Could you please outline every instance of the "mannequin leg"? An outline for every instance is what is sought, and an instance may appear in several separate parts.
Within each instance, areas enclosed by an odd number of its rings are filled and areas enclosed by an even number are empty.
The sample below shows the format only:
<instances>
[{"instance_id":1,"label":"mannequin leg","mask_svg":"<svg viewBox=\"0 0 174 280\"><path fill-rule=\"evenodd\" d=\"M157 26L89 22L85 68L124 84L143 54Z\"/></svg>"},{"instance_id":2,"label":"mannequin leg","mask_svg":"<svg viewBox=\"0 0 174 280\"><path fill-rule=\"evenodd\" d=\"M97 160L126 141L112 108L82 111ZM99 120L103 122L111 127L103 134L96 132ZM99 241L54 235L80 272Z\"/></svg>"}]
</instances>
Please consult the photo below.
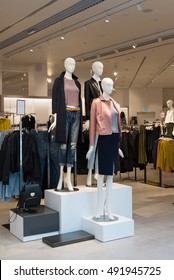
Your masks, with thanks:
<instances>
[{"instance_id":1,"label":"mannequin leg","mask_svg":"<svg viewBox=\"0 0 174 280\"><path fill-rule=\"evenodd\" d=\"M96 152L95 163L95 171L94 178L97 182L98 178L98 151Z\"/></svg>"},{"instance_id":2,"label":"mannequin leg","mask_svg":"<svg viewBox=\"0 0 174 280\"><path fill-rule=\"evenodd\" d=\"M114 216L113 216L110 208L111 200L112 192L113 176L107 176L106 183L106 197L105 208L107 213L110 220L114 220Z\"/></svg>"},{"instance_id":3,"label":"mannequin leg","mask_svg":"<svg viewBox=\"0 0 174 280\"><path fill-rule=\"evenodd\" d=\"M87 180L87 186L91 186L92 184L92 169L88 169Z\"/></svg>"},{"instance_id":4,"label":"mannequin leg","mask_svg":"<svg viewBox=\"0 0 174 280\"><path fill-rule=\"evenodd\" d=\"M65 182L66 182L68 190L71 191L73 191L74 190L71 182L71 167L68 166L67 169L67 173Z\"/></svg>"},{"instance_id":5,"label":"mannequin leg","mask_svg":"<svg viewBox=\"0 0 174 280\"><path fill-rule=\"evenodd\" d=\"M104 202L103 199L103 187L104 175L98 175L97 185L98 191L97 205L97 209L96 213L95 218L100 218L100 217L103 213Z\"/></svg>"},{"instance_id":6,"label":"mannequin leg","mask_svg":"<svg viewBox=\"0 0 174 280\"><path fill-rule=\"evenodd\" d=\"M62 188L63 179L64 171L63 173L64 166L60 166L60 172L59 181L57 186L57 190L61 190Z\"/></svg>"}]
</instances>

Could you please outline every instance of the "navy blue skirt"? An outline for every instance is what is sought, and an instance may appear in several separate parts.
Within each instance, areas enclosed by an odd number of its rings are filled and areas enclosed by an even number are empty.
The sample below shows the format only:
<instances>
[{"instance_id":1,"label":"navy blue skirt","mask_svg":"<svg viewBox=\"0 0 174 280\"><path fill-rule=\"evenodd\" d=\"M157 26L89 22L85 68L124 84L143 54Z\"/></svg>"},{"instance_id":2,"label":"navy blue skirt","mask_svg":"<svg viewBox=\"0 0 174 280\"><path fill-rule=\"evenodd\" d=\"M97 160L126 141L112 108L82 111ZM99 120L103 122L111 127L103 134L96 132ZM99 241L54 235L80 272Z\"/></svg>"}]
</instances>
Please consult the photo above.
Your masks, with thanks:
<instances>
[{"instance_id":1,"label":"navy blue skirt","mask_svg":"<svg viewBox=\"0 0 174 280\"><path fill-rule=\"evenodd\" d=\"M99 135L98 140L98 145L97 143L98 151L98 162L99 174L102 175L113 175L114 173L117 174L118 168L118 155L119 137L119 133L114 133L111 135Z\"/></svg>"}]
</instances>

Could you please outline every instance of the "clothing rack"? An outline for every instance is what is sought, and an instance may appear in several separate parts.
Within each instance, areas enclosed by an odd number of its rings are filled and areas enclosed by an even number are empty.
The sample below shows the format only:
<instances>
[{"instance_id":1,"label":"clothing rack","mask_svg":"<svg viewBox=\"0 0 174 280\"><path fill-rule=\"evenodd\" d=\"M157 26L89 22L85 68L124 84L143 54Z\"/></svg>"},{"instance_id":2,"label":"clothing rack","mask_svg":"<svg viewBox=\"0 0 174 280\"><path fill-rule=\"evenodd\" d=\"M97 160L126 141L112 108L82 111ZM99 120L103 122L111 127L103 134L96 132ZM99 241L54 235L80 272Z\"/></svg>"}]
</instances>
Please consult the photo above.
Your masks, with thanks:
<instances>
[{"instance_id":1,"label":"clothing rack","mask_svg":"<svg viewBox=\"0 0 174 280\"><path fill-rule=\"evenodd\" d=\"M165 188L169 188L174 187L174 185L168 184L163 184L163 172L170 174L174 172L173 158L167 156L169 154L167 153L172 153L173 151L171 144L171 143L168 146L168 141L172 142L173 144L174 140L172 138L164 137L160 137L156 142L156 144L154 141L154 169L158 169L159 173L159 181L157 182L150 181L149 184ZM159 143L159 141L163 141L160 144ZM166 154L166 158L164 158L164 155ZM147 180L145 180L145 183L147 183ZM169 151L168 148L172 150ZM164 143L163 140L166 140ZM158 157L159 155L159 159L158 161ZM158 146L159 144L161 146ZM156 150L157 152L157 153L155 152ZM163 152L162 153L162 154L159 153ZM161 160L162 157L162 162ZM167 147L166 145L167 143ZM172 162L171 160L172 158ZM161 148L162 147L164 148Z\"/></svg>"}]
</instances>

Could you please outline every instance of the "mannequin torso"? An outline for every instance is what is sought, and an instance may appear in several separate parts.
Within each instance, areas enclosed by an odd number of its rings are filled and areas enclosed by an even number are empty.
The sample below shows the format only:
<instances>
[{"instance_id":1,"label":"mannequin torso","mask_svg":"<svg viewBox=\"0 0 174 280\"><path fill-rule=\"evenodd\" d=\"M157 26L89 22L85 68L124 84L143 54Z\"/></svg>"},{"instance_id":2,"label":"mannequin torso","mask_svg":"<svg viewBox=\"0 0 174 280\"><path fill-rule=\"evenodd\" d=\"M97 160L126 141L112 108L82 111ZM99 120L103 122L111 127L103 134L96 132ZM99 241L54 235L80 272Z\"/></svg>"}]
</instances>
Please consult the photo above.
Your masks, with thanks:
<instances>
[{"instance_id":1,"label":"mannequin torso","mask_svg":"<svg viewBox=\"0 0 174 280\"><path fill-rule=\"evenodd\" d=\"M174 123L174 112L173 101L172 100L168 100L167 103L168 110L166 114L165 121L166 125L168 123Z\"/></svg>"}]
</instances>

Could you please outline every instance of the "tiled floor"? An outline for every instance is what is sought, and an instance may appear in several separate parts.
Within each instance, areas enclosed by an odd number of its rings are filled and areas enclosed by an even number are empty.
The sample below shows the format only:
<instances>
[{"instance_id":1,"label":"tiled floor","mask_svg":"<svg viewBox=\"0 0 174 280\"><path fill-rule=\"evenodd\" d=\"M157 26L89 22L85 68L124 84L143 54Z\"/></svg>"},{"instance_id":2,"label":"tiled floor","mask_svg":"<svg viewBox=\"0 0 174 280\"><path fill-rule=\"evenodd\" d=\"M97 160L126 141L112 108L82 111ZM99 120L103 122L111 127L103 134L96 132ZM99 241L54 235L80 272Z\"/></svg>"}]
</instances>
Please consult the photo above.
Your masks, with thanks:
<instances>
[{"instance_id":1,"label":"tiled floor","mask_svg":"<svg viewBox=\"0 0 174 280\"><path fill-rule=\"evenodd\" d=\"M137 181L134 180L134 172L127 174L118 175L113 179L121 184L132 186L133 202L133 217L135 224L135 234L133 237L121 239L103 243L94 239L92 240L65 246L54 248L47 245L40 240L28 242L23 242L19 240L14 236L7 229L2 226L0 226L0 259L6 259L17 260L22 259L26 260L39 259L57 259L61 260L70 259L86 259L90 260L93 259L97 260L110 259L120 260L137 259L174 259L174 188L167 188L150 185L143 183L144 173L145 172L137 170ZM9 209L14 208L17 202L16 199L11 199L11 201L7 203L0 201L0 221L1 225L8 223L9 215ZM147 171L147 180L159 182L159 172L154 170L149 164ZM174 185L174 174L162 174L163 182L169 185ZM86 184L86 175L78 175L78 184Z\"/></svg>"}]
</instances>

